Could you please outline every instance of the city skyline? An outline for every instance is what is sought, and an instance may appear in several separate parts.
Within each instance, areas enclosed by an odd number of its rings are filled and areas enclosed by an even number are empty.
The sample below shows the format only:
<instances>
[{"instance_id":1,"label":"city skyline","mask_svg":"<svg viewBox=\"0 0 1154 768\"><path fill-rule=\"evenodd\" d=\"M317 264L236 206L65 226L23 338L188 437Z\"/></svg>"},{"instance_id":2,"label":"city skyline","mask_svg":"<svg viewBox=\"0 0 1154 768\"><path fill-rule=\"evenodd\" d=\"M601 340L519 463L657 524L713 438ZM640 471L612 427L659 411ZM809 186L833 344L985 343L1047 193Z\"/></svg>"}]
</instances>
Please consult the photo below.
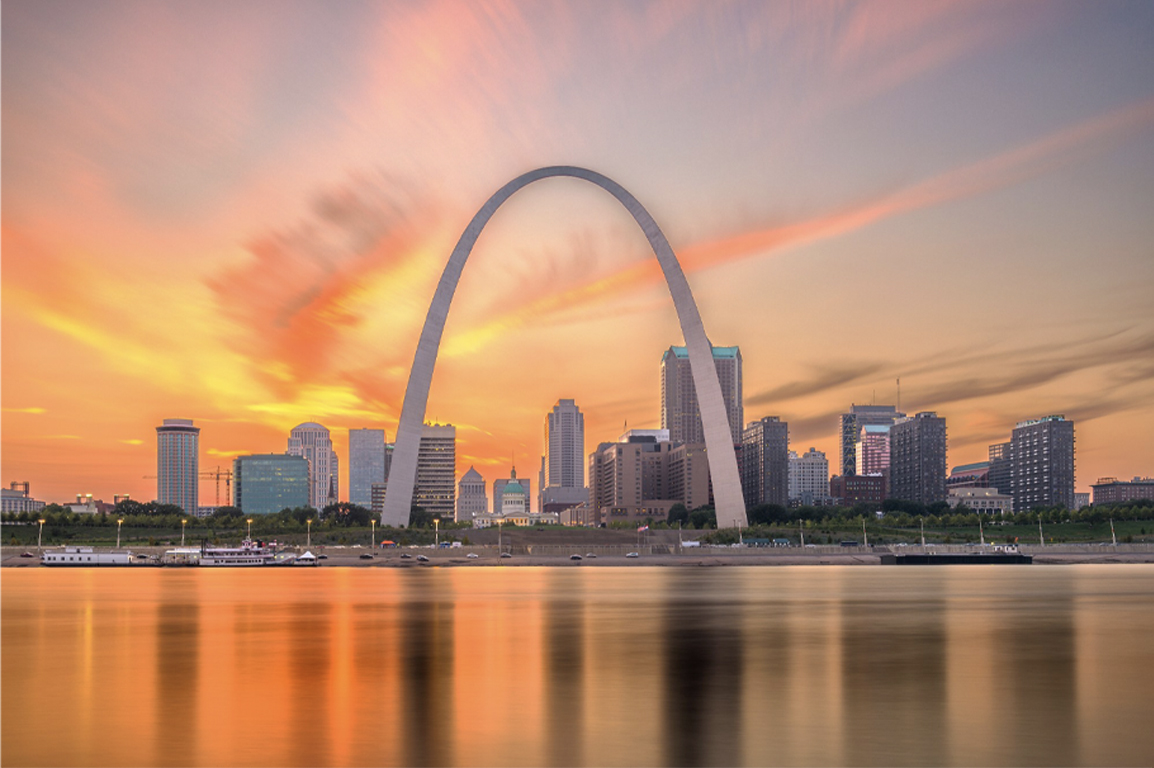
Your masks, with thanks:
<instances>
[{"instance_id":1,"label":"city skyline","mask_svg":"<svg viewBox=\"0 0 1154 768\"><path fill-rule=\"evenodd\" d=\"M615 178L651 210L685 269L712 341L743 350L745 422L773 415L790 424L791 446L822 450L838 471L838 416L855 404L894 404L907 414L933 410L949 422L948 466L981 461L1023 421L1060 413L1078 424L1077 490L1085 493L1100 476L1149 476L1154 425L1154 318L1149 201L1154 193L1154 63L1148 55L1154 8L1124 3L830 5L621 5L603 15L576 5L311 5L218 7L9 3L3 9L3 481L29 481L37 498L155 496L156 424L177 415L200 427L200 468L229 467L236 455L280 452L293 425L315 421L330 429L335 454L349 458L348 429L371 428L394 434L421 321L450 251L472 212L507 179L539 165L579 163ZM471 465L495 478L514 452L530 468L541 454L541 418L559 398L575 398L586 417L585 454L630 426L658 427L660 353L683 343L665 286L642 237L606 194L554 179L511 200L480 238L446 329L426 417L457 426L457 478ZM348 469L336 484L347 497Z\"/></svg>"}]
</instances>

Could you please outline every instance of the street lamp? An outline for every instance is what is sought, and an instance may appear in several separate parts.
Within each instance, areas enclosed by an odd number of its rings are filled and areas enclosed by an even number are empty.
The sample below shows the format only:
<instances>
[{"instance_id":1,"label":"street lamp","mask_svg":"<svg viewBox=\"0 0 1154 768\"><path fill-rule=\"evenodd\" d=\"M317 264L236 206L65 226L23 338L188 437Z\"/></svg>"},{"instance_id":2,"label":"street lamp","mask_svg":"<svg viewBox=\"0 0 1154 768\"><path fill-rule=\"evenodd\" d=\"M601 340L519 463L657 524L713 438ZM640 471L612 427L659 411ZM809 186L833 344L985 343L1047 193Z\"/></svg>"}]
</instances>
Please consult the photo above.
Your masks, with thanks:
<instances>
[{"instance_id":1,"label":"street lamp","mask_svg":"<svg viewBox=\"0 0 1154 768\"><path fill-rule=\"evenodd\" d=\"M435 530L435 543L437 548L439 548L439 518L434 518Z\"/></svg>"},{"instance_id":2,"label":"street lamp","mask_svg":"<svg viewBox=\"0 0 1154 768\"><path fill-rule=\"evenodd\" d=\"M502 527L503 523L503 519L498 519L499 535L499 540L498 545L499 555L502 551L502 539L501 537L503 528Z\"/></svg>"},{"instance_id":3,"label":"street lamp","mask_svg":"<svg viewBox=\"0 0 1154 768\"><path fill-rule=\"evenodd\" d=\"M117 548L121 547L120 546L121 536L121 527L124 521L123 518L117 520L118 525L117 542Z\"/></svg>"},{"instance_id":4,"label":"street lamp","mask_svg":"<svg viewBox=\"0 0 1154 768\"><path fill-rule=\"evenodd\" d=\"M311 517L306 520L307 527L307 531L306 548L311 548L311 529L312 519Z\"/></svg>"},{"instance_id":5,"label":"street lamp","mask_svg":"<svg viewBox=\"0 0 1154 768\"><path fill-rule=\"evenodd\" d=\"M39 521L38 542L38 553L41 548L42 544L42 534L43 526L46 521L43 517Z\"/></svg>"},{"instance_id":6,"label":"street lamp","mask_svg":"<svg viewBox=\"0 0 1154 768\"><path fill-rule=\"evenodd\" d=\"M183 548L185 545L185 527L188 519L181 519L182 528L182 532L181 547Z\"/></svg>"},{"instance_id":7,"label":"street lamp","mask_svg":"<svg viewBox=\"0 0 1154 768\"><path fill-rule=\"evenodd\" d=\"M251 525L253 521L252 517L246 520L248 526L247 531L247 538L251 540Z\"/></svg>"},{"instance_id":8,"label":"street lamp","mask_svg":"<svg viewBox=\"0 0 1154 768\"><path fill-rule=\"evenodd\" d=\"M371 548L375 551L375 528L376 520L371 518L372 535L371 544Z\"/></svg>"}]
</instances>

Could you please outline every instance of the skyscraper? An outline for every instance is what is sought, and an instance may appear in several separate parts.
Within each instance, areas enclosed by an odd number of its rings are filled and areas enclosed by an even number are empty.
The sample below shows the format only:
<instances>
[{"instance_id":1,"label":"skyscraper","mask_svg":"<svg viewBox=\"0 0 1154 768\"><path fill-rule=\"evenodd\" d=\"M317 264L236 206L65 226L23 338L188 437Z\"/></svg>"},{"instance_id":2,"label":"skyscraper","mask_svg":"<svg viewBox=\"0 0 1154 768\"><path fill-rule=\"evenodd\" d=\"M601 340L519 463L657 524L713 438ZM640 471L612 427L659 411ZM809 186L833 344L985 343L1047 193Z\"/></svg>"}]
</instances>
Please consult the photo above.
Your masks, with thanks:
<instances>
[{"instance_id":1,"label":"skyscraper","mask_svg":"<svg viewBox=\"0 0 1154 768\"><path fill-rule=\"evenodd\" d=\"M158 485L157 503L177 505L187 514L196 515L198 510L199 465L198 461L200 428L193 425L193 421L188 419L164 419L163 425L156 428L158 441L157 466Z\"/></svg>"},{"instance_id":2,"label":"skyscraper","mask_svg":"<svg viewBox=\"0 0 1154 768\"><path fill-rule=\"evenodd\" d=\"M662 393L661 427L670 431L670 440L675 443L705 443L700 411L686 347L671 346L663 355L661 366ZM742 360L739 347L714 347L712 352L732 435L733 445L741 444L744 420L742 378Z\"/></svg>"},{"instance_id":3,"label":"skyscraper","mask_svg":"<svg viewBox=\"0 0 1154 768\"><path fill-rule=\"evenodd\" d=\"M853 404L850 411L839 417L839 430L841 445L841 475L846 476L856 474L857 468L856 446L861 436L861 427L868 425L892 426L900 418L904 418L905 414L898 412L894 406L886 405L859 405Z\"/></svg>"},{"instance_id":4,"label":"skyscraper","mask_svg":"<svg viewBox=\"0 0 1154 768\"><path fill-rule=\"evenodd\" d=\"M259 454L236 457L233 464L234 480L234 505L242 510L246 515L261 514L275 514L286 508L309 506L309 462L302 456L283 454Z\"/></svg>"},{"instance_id":5,"label":"skyscraper","mask_svg":"<svg viewBox=\"0 0 1154 768\"><path fill-rule=\"evenodd\" d=\"M898 419L890 431L890 497L925 504L946 500L947 439L946 420L932 412L920 412L916 416Z\"/></svg>"},{"instance_id":6,"label":"skyscraper","mask_svg":"<svg viewBox=\"0 0 1154 768\"><path fill-rule=\"evenodd\" d=\"M488 514L488 502L483 477L472 467L463 475L458 485L456 522L471 522L475 517Z\"/></svg>"},{"instance_id":7,"label":"skyscraper","mask_svg":"<svg viewBox=\"0 0 1154 768\"><path fill-rule=\"evenodd\" d=\"M425 423L422 428L414 490L413 504L422 508L443 520L454 519L456 508L455 457L455 427L451 425L429 424Z\"/></svg>"},{"instance_id":8,"label":"skyscraper","mask_svg":"<svg viewBox=\"0 0 1154 768\"><path fill-rule=\"evenodd\" d=\"M349 502L367 508L371 508L372 498L372 484L385 482L386 474L386 458L385 429L349 429Z\"/></svg>"},{"instance_id":9,"label":"skyscraper","mask_svg":"<svg viewBox=\"0 0 1154 768\"><path fill-rule=\"evenodd\" d=\"M544 452L540 481L541 485L539 512L556 511L582 503L588 496L585 479L584 432L584 416L573 399L559 399L550 413L546 414L544 425Z\"/></svg>"},{"instance_id":10,"label":"skyscraper","mask_svg":"<svg viewBox=\"0 0 1154 768\"><path fill-rule=\"evenodd\" d=\"M867 424L861 427L859 438L855 446L856 460L856 473L860 475L868 475L875 474L888 475L890 463L890 435L891 425Z\"/></svg>"},{"instance_id":11,"label":"skyscraper","mask_svg":"<svg viewBox=\"0 0 1154 768\"><path fill-rule=\"evenodd\" d=\"M1012 478L1011 485L1015 512L1029 510L1038 506L1063 506L1070 510L1074 508L1075 462L1075 445L1074 424L1059 414L1038 419L1019 422L1012 433L1011 444Z\"/></svg>"},{"instance_id":12,"label":"skyscraper","mask_svg":"<svg viewBox=\"0 0 1154 768\"><path fill-rule=\"evenodd\" d=\"M337 503L339 499L338 458L333 450L329 430L320 424L309 422L298 425L290 432L287 454L297 456L302 456L309 461L309 505L318 510L322 510L328 505Z\"/></svg>"},{"instance_id":13,"label":"skyscraper","mask_svg":"<svg viewBox=\"0 0 1154 768\"><path fill-rule=\"evenodd\" d=\"M771 416L749 423L744 430L741 451L742 485L747 509L763 504L776 504L785 507L788 503L789 479L789 446L788 423L781 421L779 417Z\"/></svg>"}]
</instances>

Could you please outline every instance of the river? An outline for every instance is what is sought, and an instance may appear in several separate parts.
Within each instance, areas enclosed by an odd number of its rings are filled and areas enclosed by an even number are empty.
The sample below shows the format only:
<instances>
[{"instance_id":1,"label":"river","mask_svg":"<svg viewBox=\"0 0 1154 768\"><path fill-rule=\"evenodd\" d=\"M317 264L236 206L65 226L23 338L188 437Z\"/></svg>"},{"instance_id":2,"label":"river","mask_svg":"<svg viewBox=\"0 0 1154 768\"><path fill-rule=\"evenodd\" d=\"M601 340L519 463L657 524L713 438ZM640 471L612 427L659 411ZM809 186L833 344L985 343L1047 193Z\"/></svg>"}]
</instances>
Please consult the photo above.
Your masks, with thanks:
<instances>
[{"instance_id":1,"label":"river","mask_svg":"<svg viewBox=\"0 0 1154 768\"><path fill-rule=\"evenodd\" d=\"M1148 765L1154 754L1150 704L1154 676L1154 565L1062 566L601 568L223 569L11 569L2 573L2 756L3 765L163 766L468 765Z\"/></svg>"}]
</instances>

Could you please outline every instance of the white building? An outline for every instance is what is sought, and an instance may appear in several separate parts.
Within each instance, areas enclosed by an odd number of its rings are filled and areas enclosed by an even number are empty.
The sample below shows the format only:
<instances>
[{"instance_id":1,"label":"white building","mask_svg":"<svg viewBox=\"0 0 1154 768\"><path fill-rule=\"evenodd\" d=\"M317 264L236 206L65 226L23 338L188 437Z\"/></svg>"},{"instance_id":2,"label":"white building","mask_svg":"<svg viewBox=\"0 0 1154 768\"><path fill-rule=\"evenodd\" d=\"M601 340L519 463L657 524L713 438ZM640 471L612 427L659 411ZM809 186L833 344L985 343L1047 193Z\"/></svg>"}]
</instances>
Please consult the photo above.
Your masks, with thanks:
<instances>
[{"instance_id":1,"label":"white building","mask_svg":"<svg viewBox=\"0 0 1154 768\"><path fill-rule=\"evenodd\" d=\"M306 458L309 463L309 505L318 510L323 510L326 506L339 502L339 460L333 449L329 431L326 427L317 423L307 422L299 425L290 432L287 454Z\"/></svg>"},{"instance_id":2,"label":"white building","mask_svg":"<svg viewBox=\"0 0 1154 768\"><path fill-rule=\"evenodd\" d=\"M959 505L963 505L972 511L977 513L1002 515L1013 510L1013 496L1006 494L1001 494L997 488L967 487L949 488L947 502L951 509L956 509Z\"/></svg>"},{"instance_id":3,"label":"white building","mask_svg":"<svg viewBox=\"0 0 1154 768\"><path fill-rule=\"evenodd\" d=\"M829 489L829 466L826 454L811 447L806 453L800 456L794 451L789 451L789 496L791 504L819 506L831 504Z\"/></svg>"},{"instance_id":4,"label":"white building","mask_svg":"<svg viewBox=\"0 0 1154 768\"><path fill-rule=\"evenodd\" d=\"M157 503L176 505L188 514L195 515L198 508L199 468L199 428L194 426L191 419L164 419L162 426L156 427L158 440L157 461L157 474L158 480Z\"/></svg>"},{"instance_id":5,"label":"white building","mask_svg":"<svg viewBox=\"0 0 1154 768\"><path fill-rule=\"evenodd\" d=\"M0 489L0 499L2 503L0 511L17 513L24 512L34 513L38 512L46 506L45 502L30 497L30 489L28 483L13 482L10 489Z\"/></svg>"}]
</instances>

